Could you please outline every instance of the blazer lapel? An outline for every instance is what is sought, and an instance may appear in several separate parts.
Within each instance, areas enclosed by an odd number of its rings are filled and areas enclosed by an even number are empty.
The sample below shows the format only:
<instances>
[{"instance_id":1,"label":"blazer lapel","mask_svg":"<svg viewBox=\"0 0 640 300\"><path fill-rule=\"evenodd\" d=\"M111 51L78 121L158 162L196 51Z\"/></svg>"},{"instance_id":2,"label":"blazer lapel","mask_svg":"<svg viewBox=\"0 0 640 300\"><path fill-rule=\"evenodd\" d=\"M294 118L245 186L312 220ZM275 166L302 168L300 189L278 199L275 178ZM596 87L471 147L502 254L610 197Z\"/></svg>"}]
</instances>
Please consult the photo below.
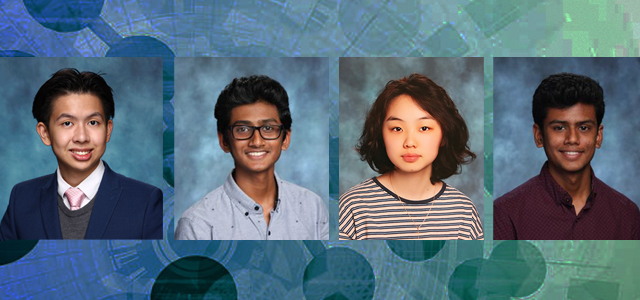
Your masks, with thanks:
<instances>
[{"instance_id":1,"label":"blazer lapel","mask_svg":"<svg viewBox=\"0 0 640 300\"><path fill-rule=\"evenodd\" d=\"M57 175L55 171L50 177L46 184L41 188L40 206L40 210L45 233L47 239L62 239L62 235L60 223L58 206L57 179Z\"/></svg>"},{"instance_id":2,"label":"blazer lapel","mask_svg":"<svg viewBox=\"0 0 640 300\"><path fill-rule=\"evenodd\" d=\"M102 238L117 204L123 189L119 184L119 183L116 173L111 170L104 161L105 169L102 180L94 200L95 201L85 236L85 239L102 239Z\"/></svg>"}]
</instances>

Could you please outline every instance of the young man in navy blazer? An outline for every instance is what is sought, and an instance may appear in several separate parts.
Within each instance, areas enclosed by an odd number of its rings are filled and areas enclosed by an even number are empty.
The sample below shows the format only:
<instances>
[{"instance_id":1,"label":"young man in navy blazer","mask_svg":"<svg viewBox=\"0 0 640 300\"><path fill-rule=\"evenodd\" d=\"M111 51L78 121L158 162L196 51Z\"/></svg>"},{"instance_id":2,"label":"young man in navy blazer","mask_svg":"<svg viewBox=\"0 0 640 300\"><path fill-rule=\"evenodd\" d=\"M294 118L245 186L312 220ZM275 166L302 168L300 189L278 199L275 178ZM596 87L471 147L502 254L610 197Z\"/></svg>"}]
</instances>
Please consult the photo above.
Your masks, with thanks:
<instances>
[{"instance_id":1,"label":"young man in navy blazer","mask_svg":"<svg viewBox=\"0 0 640 300\"><path fill-rule=\"evenodd\" d=\"M114 106L112 90L100 75L90 72L80 72L75 69L62 69L54 74L39 90L34 99L32 112L38 122L37 131L43 143L51 147L58 161L58 168L54 173L17 184L13 187L8 207L0 225L0 240L27 239L162 239L162 191L156 187L115 173L101 158L110 139L113 126Z\"/></svg>"}]
</instances>

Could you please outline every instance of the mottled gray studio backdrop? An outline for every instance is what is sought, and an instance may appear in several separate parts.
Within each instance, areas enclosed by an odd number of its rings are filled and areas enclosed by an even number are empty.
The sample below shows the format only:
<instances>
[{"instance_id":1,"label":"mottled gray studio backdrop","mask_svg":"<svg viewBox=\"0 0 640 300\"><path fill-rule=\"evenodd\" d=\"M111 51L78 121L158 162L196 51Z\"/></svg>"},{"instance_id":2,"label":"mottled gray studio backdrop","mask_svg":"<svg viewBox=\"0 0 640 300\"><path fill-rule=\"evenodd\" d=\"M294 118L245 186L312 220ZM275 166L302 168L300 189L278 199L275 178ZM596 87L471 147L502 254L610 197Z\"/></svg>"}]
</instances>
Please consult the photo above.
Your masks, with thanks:
<instances>
[{"instance_id":1,"label":"mottled gray studio backdrop","mask_svg":"<svg viewBox=\"0 0 640 300\"><path fill-rule=\"evenodd\" d=\"M175 186L174 216L177 220L186 209L195 203L210 191L222 185L234 166L232 156L221 149L218 142L216 120L213 114L216 101L221 91L233 78L259 74L268 76L280 82L288 93L290 109L293 118L291 143L289 149L282 152L280 159L276 164L276 171L281 178L311 190L320 196L328 206L329 196L329 133L328 116L330 103L329 94L329 62L327 58L175 58L175 65Z\"/></svg>"},{"instance_id":2,"label":"mottled gray studio backdrop","mask_svg":"<svg viewBox=\"0 0 640 300\"><path fill-rule=\"evenodd\" d=\"M453 100L465 120L470 133L470 148L477 156L476 160L468 165L463 165L461 174L452 176L444 181L467 195L474 203L480 215L484 220L483 187L484 182L483 169L484 132L483 125L484 93L483 58L339 58L339 106L340 112L339 121L340 127L339 164L340 194L368 178L379 175L371 169L367 163L361 160L354 148L360 136L367 113L377 96L389 80L402 78L416 72L425 75L444 88Z\"/></svg>"},{"instance_id":3,"label":"mottled gray studio backdrop","mask_svg":"<svg viewBox=\"0 0 640 300\"><path fill-rule=\"evenodd\" d=\"M602 148L596 150L592 165L596 176L640 205L640 189L638 185L640 158L640 135L638 130L640 126L640 59L636 58L494 58L494 194L496 199L539 173L541 167L546 160L544 150L535 146L533 136L532 97L535 90L542 80L553 73L569 72L588 76L598 81L604 90L605 106L605 113L602 123L604 127Z\"/></svg>"},{"instance_id":4,"label":"mottled gray studio backdrop","mask_svg":"<svg viewBox=\"0 0 640 300\"><path fill-rule=\"evenodd\" d=\"M160 58L2 58L0 62L0 117L5 125L0 126L0 157L2 158L0 182L0 214L4 216L12 186L23 181L54 173L57 167L57 160L50 147L43 144L36 131L37 121L33 118L32 111L33 98L42 84L50 78L59 69L71 67L79 70L106 73L103 77L113 90L115 107L114 125L110 141L102 158L116 172L159 187L162 187L162 129L162 62Z\"/></svg>"}]
</instances>

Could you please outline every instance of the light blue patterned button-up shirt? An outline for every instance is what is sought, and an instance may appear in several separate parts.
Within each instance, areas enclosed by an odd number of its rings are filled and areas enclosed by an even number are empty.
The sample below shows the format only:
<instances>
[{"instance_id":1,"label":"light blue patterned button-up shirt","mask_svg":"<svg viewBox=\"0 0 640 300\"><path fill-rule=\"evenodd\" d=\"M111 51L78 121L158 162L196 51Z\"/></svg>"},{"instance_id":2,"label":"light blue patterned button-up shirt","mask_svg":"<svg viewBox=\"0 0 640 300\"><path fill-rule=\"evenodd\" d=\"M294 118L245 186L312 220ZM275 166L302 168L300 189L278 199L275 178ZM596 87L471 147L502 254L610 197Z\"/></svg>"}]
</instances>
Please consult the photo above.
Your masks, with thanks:
<instances>
[{"instance_id":1,"label":"light blue patterned button-up shirt","mask_svg":"<svg viewBox=\"0 0 640 300\"><path fill-rule=\"evenodd\" d=\"M321 198L311 191L281 179L275 174L278 190L278 197L275 209L271 211L271 218L268 226L264 218L262 207L243 192L230 174L223 185L212 191L184 212L178 223L175 233L175 240L327 240L329 236L329 222L327 209Z\"/></svg>"}]
</instances>

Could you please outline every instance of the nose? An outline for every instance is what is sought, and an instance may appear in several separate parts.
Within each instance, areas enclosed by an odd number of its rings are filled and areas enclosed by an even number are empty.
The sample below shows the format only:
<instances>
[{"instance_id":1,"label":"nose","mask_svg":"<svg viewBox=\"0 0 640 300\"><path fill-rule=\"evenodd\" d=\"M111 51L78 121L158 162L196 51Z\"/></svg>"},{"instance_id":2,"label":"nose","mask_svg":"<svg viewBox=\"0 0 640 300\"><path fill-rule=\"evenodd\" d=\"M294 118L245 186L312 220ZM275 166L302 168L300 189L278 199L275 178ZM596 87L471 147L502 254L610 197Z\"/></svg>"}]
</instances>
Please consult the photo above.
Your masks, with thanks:
<instances>
[{"instance_id":1,"label":"nose","mask_svg":"<svg viewBox=\"0 0 640 300\"><path fill-rule=\"evenodd\" d=\"M403 147L406 149L411 148L417 148L416 141L413 131L407 131L405 138Z\"/></svg>"},{"instance_id":2,"label":"nose","mask_svg":"<svg viewBox=\"0 0 640 300\"><path fill-rule=\"evenodd\" d=\"M253 134L252 136L249 140L249 146L255 147L259 147L264 145L265 141L262 137L260 133L259 129L254 128Z\"/></svg>"},{"instance_id":3,"label":"nose","mask_svg":"<svg viewBox=\"0 0 640 300\"><path fill-rule=\"evenodd\" d=\"M565 137L565 144L571 144L576 145L580 143L579 136L579 131L578 133L579 128L577 127L567 131L567 133Z\"/></svg>"},{"instance_id":4,"label":"nose","mask_svg":"<svg viewBox=\"0 0 640 300\"><path fill-rule=\"evenodd\" d=\"M77 143L84 143L88 141L89 141L89 137L86 126L84 124L82 124L76 127L75 133L74 131L73 141Z\"/></svg>"}]
</instances>

